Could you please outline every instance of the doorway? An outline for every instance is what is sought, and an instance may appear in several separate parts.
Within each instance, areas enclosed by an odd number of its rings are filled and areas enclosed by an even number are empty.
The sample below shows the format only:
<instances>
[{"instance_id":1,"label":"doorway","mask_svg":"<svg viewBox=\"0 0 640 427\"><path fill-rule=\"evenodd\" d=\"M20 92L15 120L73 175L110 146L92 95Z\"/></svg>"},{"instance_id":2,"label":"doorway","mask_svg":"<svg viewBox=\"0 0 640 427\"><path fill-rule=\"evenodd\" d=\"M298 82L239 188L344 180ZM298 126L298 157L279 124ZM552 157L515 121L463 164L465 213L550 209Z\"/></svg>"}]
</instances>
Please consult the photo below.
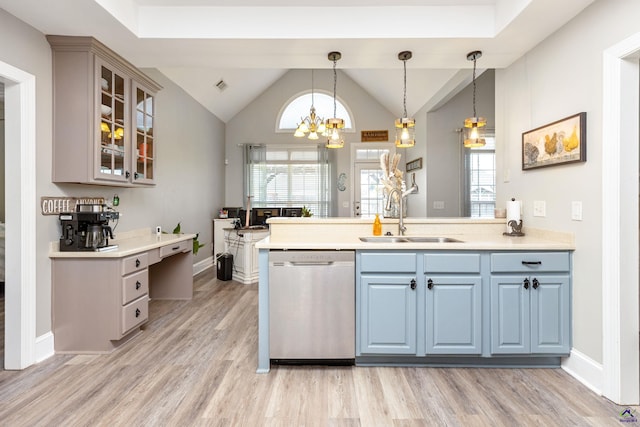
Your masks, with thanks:
<instances>
[{"instance_id":1,"label":"doorway","mask_svg":"<svg viewBox=\"0 0 640 427\"><path fill-rule=\"evenodd\" d=\"M4 369L23 369L36 362L36 210L33 205L36 198L36 76L0 61L0 81L4 86L5 170L5 199L9 202L5 214L6 225L5 232L6 257L5 261L4 348Z\"/></svg>"}]
</instances>

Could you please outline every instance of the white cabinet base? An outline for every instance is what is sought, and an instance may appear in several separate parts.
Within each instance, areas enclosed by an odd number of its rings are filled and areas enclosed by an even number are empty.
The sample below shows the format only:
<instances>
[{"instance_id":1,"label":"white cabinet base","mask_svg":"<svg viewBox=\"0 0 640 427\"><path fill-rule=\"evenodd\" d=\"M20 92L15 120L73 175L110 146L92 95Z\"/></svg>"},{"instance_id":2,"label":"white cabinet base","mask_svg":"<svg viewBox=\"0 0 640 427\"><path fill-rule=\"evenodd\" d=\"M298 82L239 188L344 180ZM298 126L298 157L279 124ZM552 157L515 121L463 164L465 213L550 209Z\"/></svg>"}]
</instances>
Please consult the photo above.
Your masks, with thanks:
<instances>
[{"instance_id":1,"label":"white cabinet base","mask_svg":"<svg viewBox=\"0 0 640 427\"><path fill-rule=\"evenodd\" d=\"M233 270L232 279L238 282L245 284L257 283L259 278L258 255L258 250L255 246L256 243L269 235L269 230L265 229L240 229L238 230L230 230L225 234L228 241L228 251L233 257Z\"/></svg>"}]
</instances>

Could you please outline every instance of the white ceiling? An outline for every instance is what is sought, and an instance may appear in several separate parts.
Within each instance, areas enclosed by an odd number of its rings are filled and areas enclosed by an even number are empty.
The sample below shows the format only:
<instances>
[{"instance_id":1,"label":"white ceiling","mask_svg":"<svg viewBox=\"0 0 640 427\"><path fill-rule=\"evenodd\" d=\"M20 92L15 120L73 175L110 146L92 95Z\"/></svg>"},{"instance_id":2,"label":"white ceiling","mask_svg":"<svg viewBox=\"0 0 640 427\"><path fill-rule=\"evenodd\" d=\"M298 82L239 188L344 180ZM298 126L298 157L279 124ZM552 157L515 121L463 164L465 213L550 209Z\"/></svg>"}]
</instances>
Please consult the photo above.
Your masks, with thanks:
<instances>
[{"instance_id":1,"label":"white ceiling","mask_svg":"<svg viewBox=\"0 0 640 427\"><path fill-rule=\"evenodd\" d=\"M407 112L411 115L424 106L434 107L470 81L471 62L467 61L466 54L474 50L484 51L477 63L479 69L506 67L572 18L594 0L323 0L122 0L0 0L0 7L46 34L93 36L139 67L157 68L222 120L226 122L290 69L331 68L332 64L327 58L328 52L336 50L343 54L338 66L396 116L402 115L402 62L396 58L400 51L411 50L414 58L407 62ZM228 84L222 93L214 86L221 78Z\"/></svg>"}]
</instances>

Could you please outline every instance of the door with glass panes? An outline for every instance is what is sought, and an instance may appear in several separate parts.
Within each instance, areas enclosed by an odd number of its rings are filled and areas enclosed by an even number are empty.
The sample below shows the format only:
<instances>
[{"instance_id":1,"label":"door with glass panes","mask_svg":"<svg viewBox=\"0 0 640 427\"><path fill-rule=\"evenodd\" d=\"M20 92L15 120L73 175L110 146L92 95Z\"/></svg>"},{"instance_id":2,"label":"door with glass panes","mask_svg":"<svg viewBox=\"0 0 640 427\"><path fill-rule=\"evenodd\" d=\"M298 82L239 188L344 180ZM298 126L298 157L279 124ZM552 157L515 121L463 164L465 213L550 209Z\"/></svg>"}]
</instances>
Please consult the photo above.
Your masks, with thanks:
<instances>
[{"instance_id":1,"label":"door with glass panes","mask_svg":"<svg viewBox=\"0 0 640 427\"><path fill-rule=\"evenodd\" d=\"M377 146L367 145L367 147L355 148L354 157L354 197L353 216L365 218L374 218L376 213L383 217L384 204L383 185L382 181L383 175L380 164L380 156L384 153L389 153L394 154L392 148L392 144L382 144Z\"/></svg>"}]
</instances>

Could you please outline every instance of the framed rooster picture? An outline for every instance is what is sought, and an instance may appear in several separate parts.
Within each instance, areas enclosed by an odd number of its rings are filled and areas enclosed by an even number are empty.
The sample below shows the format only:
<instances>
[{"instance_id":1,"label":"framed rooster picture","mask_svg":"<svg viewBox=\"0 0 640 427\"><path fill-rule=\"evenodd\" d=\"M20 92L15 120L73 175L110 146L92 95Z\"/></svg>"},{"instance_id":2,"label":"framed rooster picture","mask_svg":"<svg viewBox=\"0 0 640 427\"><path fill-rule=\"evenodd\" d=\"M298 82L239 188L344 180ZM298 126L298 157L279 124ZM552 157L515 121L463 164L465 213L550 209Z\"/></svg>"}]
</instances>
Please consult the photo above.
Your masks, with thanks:
<instances>
[{"instance_id":1,"label":"framed rooster picture","mask_svg":"<svg viewBox=\"0 0 640 427\"><path fill-rule=\"evenodd\" d=\"M586 161L586 112L582 112L523 133L522 138L522 169L525 170L556 165Z\"/></svg>"}]
</instances>

